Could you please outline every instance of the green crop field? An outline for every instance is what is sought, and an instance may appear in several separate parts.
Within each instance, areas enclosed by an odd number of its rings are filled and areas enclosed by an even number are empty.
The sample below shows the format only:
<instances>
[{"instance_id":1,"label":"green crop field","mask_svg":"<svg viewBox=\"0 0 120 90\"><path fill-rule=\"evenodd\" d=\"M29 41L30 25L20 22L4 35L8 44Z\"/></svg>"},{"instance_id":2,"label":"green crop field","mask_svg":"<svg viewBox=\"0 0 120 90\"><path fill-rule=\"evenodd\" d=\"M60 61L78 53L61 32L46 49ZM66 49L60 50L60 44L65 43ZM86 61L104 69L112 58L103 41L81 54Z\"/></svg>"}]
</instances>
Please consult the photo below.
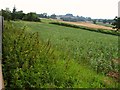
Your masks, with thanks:
<instances>
[{"instance_id":1,"label":"green crop field","mask_svg":"<svg viewBox=\"0 0 120 90\"><path fill-rule=\"evenodd\" d=\"M71 54L70 56L76 60L80 62L83 61L89 62L92 66L93 67L97 70L98 65L101 63L101 70L98 70L99 71L101 72L102 71L108 72L108 70L113 69L111 65L110 65L112 60L115 59L115 60L118 59L118 36L108 35L95 32L85 31L86 30L72 28L61 26L54 25L42 23L37 23L23 22L19 22L16 24L21 25L25 25L27 29L33 32L39 32L40 36L43 39L41 40L47 41L49 39L54 47L58 47L57 49L61 51L67 52L67 51ZM116 66L116 69L118 72L117 68Z\"/></svg>"},{"instance_id":2,"label":"green crop field","mask_svg":"<svg viewBox=\"0 0 120 90\"><path fill-rule=\"evenodd\" d=\"M69 27L55 25L44 22L36 22L16 21L12 21L10 27L8 23L6 23L6 30L4 35L3 45L9 45L8 48L4 49L3 55L6 61L5 64L7 65L7 60L14 59L7 51L12 49L12 46L15 42L13 41L19 42L17 47L13 47L14 48L19 49L23 47L24 47L26 51L32 52L32 51L29 51L32 47L34 55L32 56L32 53L27 53L27 56L22 54L23 53L18 51L20 50L13 51L15 50L12 51L13 55L16 59L14 60L18 60L18 59L22 60L22 64L26 63L27 57L28 55L28 62L30 59L30 61L34 59L34 57L33 57L36 53L36 60L33 64L33 67L29 67L32 69L26 69L19 67L15 66L18 70L12 68L14 73L17 72L17 75L15 77L10 71L11 75L12 82L8 82L9 79L6 79L6 85L10 86L21 87L25 86L26 87L52 87L50 88L59 87L67 87L88 88L113 88L118 87L119 83L116 79L120 79L117 76L119 72L119 69L120 65L118 62L118 36L93 32L82 29L80 29ZM34 46L34 44L37 40L40 41L40 45L38 44ZM18 52L21 56L17 57L15 53ZM110 77L113 75L109 72L115 73L115 77ZM34 35L33 34L33 39L30 39L33 33L38 33ZM11 34L8 32L10 28L12 32L11 33ZM4 74L6 78L8 73L4 73ZM23 33L21 33L22 29L25 29ZM4 68L3 70L4 72L8 69ZM27 38L24 42L25 36ZM9 39L9 42L5 41ZM53 54L51 54L51 53L53 49ZM27 79L31 77L31 80ZM12 31L12 28L13 28L14 31ZM35 37L35 42L34 43L34 39ZM15 28L11 26L13 25ZM37 35L40 37L36 37ZM29 44L30 46L26 45ZM13 62L14 64L14 61L10 61ZM22 39L19 38L24 38ZM38 51L40 50L41 52ZM25 62L24 60L25 57ZM40 64L37 63L42 63ZM29 71L31 70L32 72ZM28 73L29 75L26 74Z\"/></svg>"}]
</instances>

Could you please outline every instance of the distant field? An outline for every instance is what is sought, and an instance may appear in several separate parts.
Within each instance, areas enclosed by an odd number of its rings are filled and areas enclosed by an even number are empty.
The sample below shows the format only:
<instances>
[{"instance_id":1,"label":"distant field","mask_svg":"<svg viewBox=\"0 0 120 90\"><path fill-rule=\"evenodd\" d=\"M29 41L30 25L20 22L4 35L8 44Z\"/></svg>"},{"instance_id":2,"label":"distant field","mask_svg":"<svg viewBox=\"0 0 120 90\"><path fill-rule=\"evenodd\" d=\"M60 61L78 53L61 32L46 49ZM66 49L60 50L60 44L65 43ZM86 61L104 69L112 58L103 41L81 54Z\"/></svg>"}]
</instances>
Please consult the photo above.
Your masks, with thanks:
<instances>
[{"instance_id":1,"label":"distant field","mask_svg":"<svg viewBox=\"0 0 120 90\"><path fill-rule=\"evenodd\" d=\"M98 23L97 21L97 24L95 24L88 22L71 22L65 21L54 19L43 19L43 18L40 20L46 23L51 22L61 22L71 24L83 26L90 28L97 29L101 29L112 30L116 30L112 28L112 25L108 24Z\"/></svg>"},{"instance_id":2,"label":"distant field","mask_svg":"<svg viewBox=\"0 0 120 90\"><path fill-rule=\"evenodd\" d=\"M101 22L96 22L97 25L103 25L101 26L111 27L112 29L113 25L107 23L105 24Z\"/></svg>"},{"instance_id":3,"label":"distant field","mask_svg":"<svg viewBox=\"0 0 120 90\"><path fill-rule=\"evenodd\" d=\"M83 26L91 28L100 29L113 30L115 30L111 28L113 27L109 27L101 24L101 25L94 24L86 22L73 22L61 21L63 22L71 24Z\"/></svg>"}]
</instances>

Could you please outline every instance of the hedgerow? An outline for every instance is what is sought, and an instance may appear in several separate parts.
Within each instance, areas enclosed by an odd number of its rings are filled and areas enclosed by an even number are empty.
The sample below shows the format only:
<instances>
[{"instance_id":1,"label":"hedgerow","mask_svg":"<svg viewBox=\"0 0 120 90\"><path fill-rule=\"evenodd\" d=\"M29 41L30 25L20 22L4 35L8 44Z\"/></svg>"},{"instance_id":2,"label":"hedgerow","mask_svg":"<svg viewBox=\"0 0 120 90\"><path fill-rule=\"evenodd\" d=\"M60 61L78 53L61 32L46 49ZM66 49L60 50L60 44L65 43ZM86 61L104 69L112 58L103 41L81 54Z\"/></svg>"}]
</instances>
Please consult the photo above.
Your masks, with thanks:
<instances>
[{"instance_id":1,"label":"hedgerow","mask_svg":"<svg viewBox=\"0 0 120 90\"><path fill-rule=\"evenodd\" d=\"M6 22L5 25L5 29L3 35L3 74L5 82L5 86L8 88L31 88L29 87L38 88L47 87L51 88L60 87L74 87L74 84L78 83L78 76L75 77L75 75L79 75L77 74L79 70L71 67L70 66L75 63L74 62L66 59L66 61L62 60L59 58L51 47L50 41L45 42L47 43L40 42L38 33L29 33L24 30L26 28L17 28L14 26L13 26L11 22ZM70 71L75 71L73 72L68 72Z\"/></svg>"}]
</instances>

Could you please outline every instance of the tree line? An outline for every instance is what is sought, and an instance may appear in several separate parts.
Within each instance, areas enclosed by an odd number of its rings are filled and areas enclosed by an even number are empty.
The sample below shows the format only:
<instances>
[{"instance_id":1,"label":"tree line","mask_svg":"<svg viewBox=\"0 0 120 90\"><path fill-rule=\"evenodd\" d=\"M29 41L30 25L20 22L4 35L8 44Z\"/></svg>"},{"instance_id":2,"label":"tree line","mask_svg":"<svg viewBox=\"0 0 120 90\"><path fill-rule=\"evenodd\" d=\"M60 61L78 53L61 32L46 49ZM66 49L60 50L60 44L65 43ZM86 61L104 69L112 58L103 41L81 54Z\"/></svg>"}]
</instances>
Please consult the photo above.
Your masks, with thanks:
<instances>
[{"instance_id":1,"label":"tree line","mask_svg":"<svg viewBox=\"0 0 120 90\"><path fill-rule=\"evenodd\" d=\"M21 10L22 11L17 11L15 7L14 7L12 11L9 10L9 8L4 9L6 10L1 9L1 12L0 10L2 17L3 15L4 19L9 21L10 20L19 20L32 21L39 22L40 20L39 16L34 12L30 12L26 14Z\"/></svg>"},{"instance_id":2,"label":"tree line","mask_svg":"<svg viewBox=\"0 0 120 90\"><path fill-rule=\"evenodd\" d=\"M40 18L49 18L56 19L56 15L54 14L53 14L50 16L47 15L47 13L39 14L38 14L34 12L30 12L26 14L21 10L22 11L17 11L15 7L14 7L12 11L9 10L9 8L4 9L6 10L1 9L0 14L1 15L5 18L4 19L9 21L10 20L19 20L32 21L39 22L40 20Z\"/></svg>"},{"instance_id":3,"label":"tree line","mask_svg":"<svg viewBox=\"0 0 120 90\"><path fill-rule=\"evenodd\" d=\"M47 13L39 14L38 14L34 12L30 12L26 14L21 10L22 11L17 11L15 7L14 7L12 11L9 10L9 8L4 9L6 10L1 9L0 14L0 15L4 17L4 19L9 21L10 20L20 20L31 21L40 22L40 18L48 18L57 19L57 15L53 14L50 16L47 15ZM76 16L76 17L71 14L67 14L62 16L59 15L60 19L62 19L64 21L76 21L74 22L79 21L87 21L85 20L89 21L93 21L94 24L96 24L96 22L103 22L104 24L107 23L112 24L114 29L116 29L116 31L119 31L120 29L120 17L114 17L116 18L109 20L111 19L92 19L89 17L85 17L87 18L80 16L82 17Z\"/></svg>"}]
</instances>

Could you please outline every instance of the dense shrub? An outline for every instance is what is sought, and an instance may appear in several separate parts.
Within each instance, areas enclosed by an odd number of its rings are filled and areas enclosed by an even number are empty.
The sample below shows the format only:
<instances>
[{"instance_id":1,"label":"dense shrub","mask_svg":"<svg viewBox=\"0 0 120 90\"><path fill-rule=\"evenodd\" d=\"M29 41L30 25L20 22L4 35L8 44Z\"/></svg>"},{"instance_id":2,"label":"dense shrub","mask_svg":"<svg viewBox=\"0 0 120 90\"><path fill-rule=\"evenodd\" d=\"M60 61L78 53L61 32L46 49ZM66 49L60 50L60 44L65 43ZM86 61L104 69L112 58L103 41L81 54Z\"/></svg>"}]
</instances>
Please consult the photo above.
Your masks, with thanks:
<instances>
[{"instance_id":1,"label":"dense shrub","mask_svg":"<svg viewBox=\"0 0 120 90\"><path fill-rule=\"evenodd\" d=\"M32 12L28 13L23 17L23 20L30 21L40 22L40 20L37 14Z\"/></svg>"},{"instance_id":2,"label":"dense shrub","mask_svg":"<svg viewBox=\"0 0 120 90\"><path fill-rule=\"evenodd\" d=\"M25 31L24 32L24 27L20 29L20 28L13 27L12 23L10 22L5 24L5 29L3 35L3 72L5 83L5 85L8 89L8 87L15 88L20 88L39 87L37 88L44 87L67 87L74 87L74 84L77 84L79 79L78 78L78 72L79 70L72 67L70 66L75 64L73 61L69 60L66 59L66 61L62 60L56 55L51 47L50 41L49 40L46 44L44 41L44 44L38 40L40 39L38 33L29 33ZM74 72L69 72L72 71Z\"/></svg>"}]
</instances>

